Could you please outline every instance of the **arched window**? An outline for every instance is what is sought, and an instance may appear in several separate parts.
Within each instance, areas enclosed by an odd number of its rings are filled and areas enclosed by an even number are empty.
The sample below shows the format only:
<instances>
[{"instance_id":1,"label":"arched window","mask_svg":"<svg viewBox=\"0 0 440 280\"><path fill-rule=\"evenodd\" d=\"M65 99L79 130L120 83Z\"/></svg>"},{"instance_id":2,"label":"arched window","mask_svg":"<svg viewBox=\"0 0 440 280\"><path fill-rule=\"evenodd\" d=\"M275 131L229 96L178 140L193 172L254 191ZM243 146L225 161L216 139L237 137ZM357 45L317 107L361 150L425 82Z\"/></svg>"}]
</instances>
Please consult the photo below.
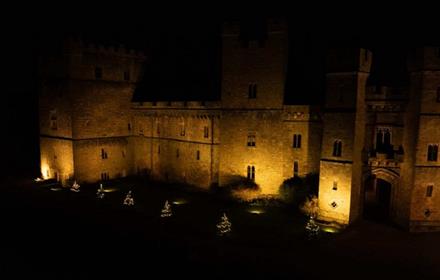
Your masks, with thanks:
<instances>
[{"instance_id":1,"label":"arched window","mask_svg":"<svg viewBox=\"0 0 440 280\"><path fill-rule=\"evenodd\" d=\"M294 169L293 167L294 171L293 169L294 173L294 177L297 177L299 173L299 165L298 161L294 161Z\"/></svg>"},{"instance_id":2,"label":"arched window","mask_svg":"<svg viewBox=\"0 0 440 280\"><path fill-rule=\"evenodd\" d=\"M386 130L384 134L384 143L383 143L385 147L387 147L391 145L391 135L389 130Z\"/></svg>"},{"instance_id":3,"label":"arched window","mask_svg":"<svg viewBox=\"0 0 440 280\"><path fill-rule=\"evenodd\" d=\"M338 157L340 157L342 153L342 141L338 140L337 139L334 143L333 148L333 156Z\"/></svg>"},{"instance_id":4,"label":"arched window","mask_svg":"<svg viewBox=\"0 0 440 280\"><path fill-rule=\"evenodd\" d=\"M251 99L255 99L257 94L257 85L255 83L251 83L250 85L249 83L248 90L248 98Z\"/></svg>"},{"instance_id":5,"label":"arched window","mask_svg":"<svg viewBox=\"0 0 440 280\"><path fill-rule=\"evenodd\" d=\"M247 166L247 179L254 181L255 181L255 167L253 166Z\"/></svg>"},{"instance_id":6,"label":"arched window","mask_svg":"<svg viewBox=\"0 0 440 280\"><path fill-rule=\"evenodd\" d=\"M437 88L436 97L436 102L440 102L440 87Z\"/></svg>"},{"instance_id":7,"label":"arched window","mask_svg":"<svg viewBox=\"0 0 440 280\"><path fill-rule=\"evenodd\" d=\"M377 130L376 137L376 149L381 149L383 145L383 134L381 130L379 130L378 132Z\"/></svg>"},{"instance_id":8,"label":"arched window","mask_svg":"<svg viewBox=\"0 0 440 280\"><path fill-rule=\"evenodd\" d=\"M437 161L438 155L438 145L428 145L428 149L427 160L430 161Z\"/></svg>"}]
</instances>

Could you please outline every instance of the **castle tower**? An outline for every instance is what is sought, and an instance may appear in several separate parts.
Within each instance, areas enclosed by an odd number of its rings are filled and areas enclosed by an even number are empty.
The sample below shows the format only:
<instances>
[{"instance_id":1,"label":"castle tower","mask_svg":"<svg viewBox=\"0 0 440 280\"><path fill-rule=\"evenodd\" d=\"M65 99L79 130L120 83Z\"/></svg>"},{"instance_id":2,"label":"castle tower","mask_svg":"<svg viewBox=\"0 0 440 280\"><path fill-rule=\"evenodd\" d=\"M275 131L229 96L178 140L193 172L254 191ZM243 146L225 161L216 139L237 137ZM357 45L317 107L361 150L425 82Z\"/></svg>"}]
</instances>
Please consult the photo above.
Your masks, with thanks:
<instances>
[{"instance_id":1,"label":"castle tower","mask_svg":"<svg viewBox=\"0 0 440 280\"><path fill-rule=\"evenodd\" d=\"M244 109L245 108L254 109L258 108L273 109L280 109L283 104L284 90L287 61L287 23L282 20L271 19L266 21L261 20L261 24L256 24L254 28L246 28L245 24L241 25L237 23L228 23L224 25L222 45L222 87L221 98L224 108Z\"/></svg>"},{"instance_id":2,"label":"castle tower","mask_svg":"<svg viewBox=\"0 0 440 280\"><path fill-rule=\"evenodd\" d=\"M40 144L42 173L47 178L55 178L62 181L74 178L80 182L92 182L105 179L125 176L132 172L130 147L129 143L131 132L131 115L130 104L136 84L141 74L142 64L145 59L144 54L121 48L86 45L80 40L69 39L64 42L57 51L44 54L40 70L42 85L40 97Z\"/></svg>"},{"instance_id":3,"label":"castle tower","mask_svg":"<svg viewBox=\"0 0 440 280\"><path fill-rule=\"evenodd\" d=\"M283 138L283 125L281 121L283 110L283 101L288 49L287 24L284 20L269 19L261 22L260 29L256 30L247 29L235 23L225 24L223 32L222 61L222 89L221 96L222 108L220 128L220 144L219 185L226 185L233 184L236 180L247 179L254 181L261 187L263 193L269 194L275 194L283 181Z\"/></svg>"},{"instance_id":4,"label":"castle tower","mask_svg":"<svg viewBox=\"0 0 440 280\"><path fill-rule=\"evenodd\" d=\"M438 130L440 126L440 48L436 47L415 48L410 54L408 62L410 77L409 102L406 114L404 144L409 148L405 154L402 176L402 189L400 197L402 204L402 219L409 220L409 230L431 230L440 228L440 194L438 190L440 186L440 158L438 154L438 148L440 144L440 134Z\"/></svg>"},{"instance_id":5,"label":"castle tower","mask_svg":"<svg viewBox=\"0 0 440 280\"><path fill-rule=\"evenodd\" d=\"M320 218L347 224L355 220L359 217L361 206L361 197L363 154L365 131L365 89L371 66L372 55L369 50L356 48L358 49L341 49L330 51L327 58L327 67L326 86L327 90L325 107L323 119L323 129L322 148L320 166L319 195Z\"/></svg>"}]
</instances>

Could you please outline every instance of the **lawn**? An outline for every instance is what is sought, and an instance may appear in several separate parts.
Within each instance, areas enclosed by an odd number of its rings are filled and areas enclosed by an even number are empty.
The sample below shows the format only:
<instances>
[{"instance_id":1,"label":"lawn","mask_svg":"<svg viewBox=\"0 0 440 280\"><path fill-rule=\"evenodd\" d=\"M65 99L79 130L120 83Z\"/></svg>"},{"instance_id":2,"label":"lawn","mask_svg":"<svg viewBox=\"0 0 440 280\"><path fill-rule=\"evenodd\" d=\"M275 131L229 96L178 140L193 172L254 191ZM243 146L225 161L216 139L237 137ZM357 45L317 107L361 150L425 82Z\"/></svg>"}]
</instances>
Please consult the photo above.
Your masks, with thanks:
<instances>
[{"instance_id":1,"label":"lawn","mask_svg":"<svg viewBox=\"0 0 440 280\"><path fill-rule=\"evenodd\" d=\"M3 229L1 243L1 272L7 274L22 274L57 279L95 279L118 276L123 279L173 278L189 276L199 278L222 279L235 277L256 278L323 278L339 279L346 276L364 279L380 275L393 277L397 275L438 276L440 235L435 233L414 235L391 227L367 222L363 222L337 234L321 232L318 239L308 240L304 227L307 220L300 213L282 205L266 206L253 206L221 199L211 194L138 179L129 179L109 183L103 186L107 191L103 199L96 199L97 185L84 185L78 193L63 189L55 192L44 182L21 183L16 186L3 187L1 196ZM218 236L216 226L224 212L232 224L232 230L230 236ZM161 219L160 214L166 200L170 202L173 216ZM136 203L132 208L122 204L125 195L131 189ZM264 213L256 214L250 210L259 210Z\"/></svg>"}]
</instances>

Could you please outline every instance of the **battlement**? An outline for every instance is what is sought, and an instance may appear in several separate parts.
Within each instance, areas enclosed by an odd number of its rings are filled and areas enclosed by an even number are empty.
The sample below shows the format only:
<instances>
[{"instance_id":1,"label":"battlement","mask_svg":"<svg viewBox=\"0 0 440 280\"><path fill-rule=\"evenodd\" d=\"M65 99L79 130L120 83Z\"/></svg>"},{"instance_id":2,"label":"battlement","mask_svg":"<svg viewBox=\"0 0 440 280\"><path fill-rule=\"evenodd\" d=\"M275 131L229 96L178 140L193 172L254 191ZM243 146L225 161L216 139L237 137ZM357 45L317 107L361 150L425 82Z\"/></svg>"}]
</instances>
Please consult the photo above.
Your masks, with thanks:
<instances>
[{"instance_id":1,"label":"battlement","mask_svg":"<svg viewBox=\"0 0 440 280\"><path fill-rule=\"evenodd\" d=\"M333 73L356 72L370 72L372 61L373 59L371 51L361 48L336 48L328 51L327 55L326 64L326 69L327 73Z\"/></svg>"},{"instance_id":2,"label":"battlement","mask_svg":"<svg viewBox=\"0 0 440 280\"><path fill-rule=\"evenodd\" d=\"M90 42L85 42L80 38L75 38L71 37L65 40L64 46L65 50L69 52L84 52L91 53L97 55L103 55L124 57L142 60L146 59L146 55L143 51L127 48L124 45L120 44L117 46L97 44Z\"/></svg>"},{"instance_id":3,"label":"battlement","mask_svg":"<svg viewBox=\"0 0 440 280\"><path fill-rule=\"evenodd\" d=\"M221 106L220 102L216 101L150 101L146 102L132 102L132 108L139 109L143 108L154 109L219 109Z\"/></svg>"},{"instance_id":4,"label":"battlement","mask_svg":"<svg viewBox=\"0 0 440 280\"><path fill-rule=\"evenodd\" d=\"M410 72L426 70L428 71L433 70L440 70L440 47L430 46L432 47L425 47L415 48L411 50L407 58L408 71Z\"/></svg>"},{"instance_id":5,"label":"battlement","mask_svg":"<svg viewBox=\"0 0 440 280\"><path fill-rule=\"evenodd\" d=\"M270 34L283 33L287 31L287 21L284 19L274 18L270 18L266 20L266 30L268 34ZM223 24L223 32L222 34L224 37L233 36L237 37L240 36L241 29L241 25L239 21L228 21Z\"/></svg>"},{"instance_id":6,"label":"battlement","mask_svg":"<svg viewBox=\"0 0 440 280\"><path fill-rule=\"evenodd\" d=\"M318 106L300 105L285 105L283 108L283 120L288 121L317 121L321 120L320 109Z\"/></svg>"},{"instance_id":7,"label":"battlement","mask_svg":"<svg viewBox=\"0 0 440 280\"><path fill-rule=\"evenodd\" d=\"M404 88L399 88L384 86L370 86L366 87L366 99L378 100L395 99L401 99L405 97L406 96L406 92Z\"/></svg>"}]
</instances>

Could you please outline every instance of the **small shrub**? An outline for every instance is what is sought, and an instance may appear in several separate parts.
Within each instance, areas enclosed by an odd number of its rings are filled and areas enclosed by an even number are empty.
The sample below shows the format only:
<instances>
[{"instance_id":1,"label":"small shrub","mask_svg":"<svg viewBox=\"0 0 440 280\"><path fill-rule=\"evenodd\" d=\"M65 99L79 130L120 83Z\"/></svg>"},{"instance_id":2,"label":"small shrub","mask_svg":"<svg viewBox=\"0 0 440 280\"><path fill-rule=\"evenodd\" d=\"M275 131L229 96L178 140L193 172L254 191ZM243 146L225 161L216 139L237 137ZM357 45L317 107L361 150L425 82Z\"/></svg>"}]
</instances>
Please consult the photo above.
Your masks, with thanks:
<instances>
[{"instance_id":1,"label":"small shrub","mask_svg":"<svg viewBox=\"0 0 440 280\"><path fill-rule=\"evenodd\" d=\"M250 180L245 177L239 176L235 176L228 185L222 187L229 197L236 200L243 202L249 202L254 200L261 196L261 190L259 186L254 182Z\"/></svg>"},{"instance_id":2,"label":"small shrub","mask_svg":"<svg viewBox=\"0 0 440 280\"><path fill-rule=\"evenodd\" d=\"M259 189L249 189L243 188L241 189L231 190L231 195L233 198L242 202L250 202L256 200L260 195L261 197L261 190Z\"/></svg>"},{"instance_id":3,"label":"small shrub","mask_svg":"<svg viewBox=\"0 0 440 280\"><path fill-rule=\"evenodd\" d=\"M313 195L306 197L306 199L300 208L303 213L308 216L315 218L318 216L319 209L318 202L318 198L316 195Z\"/></svg>"}]
</instances>

